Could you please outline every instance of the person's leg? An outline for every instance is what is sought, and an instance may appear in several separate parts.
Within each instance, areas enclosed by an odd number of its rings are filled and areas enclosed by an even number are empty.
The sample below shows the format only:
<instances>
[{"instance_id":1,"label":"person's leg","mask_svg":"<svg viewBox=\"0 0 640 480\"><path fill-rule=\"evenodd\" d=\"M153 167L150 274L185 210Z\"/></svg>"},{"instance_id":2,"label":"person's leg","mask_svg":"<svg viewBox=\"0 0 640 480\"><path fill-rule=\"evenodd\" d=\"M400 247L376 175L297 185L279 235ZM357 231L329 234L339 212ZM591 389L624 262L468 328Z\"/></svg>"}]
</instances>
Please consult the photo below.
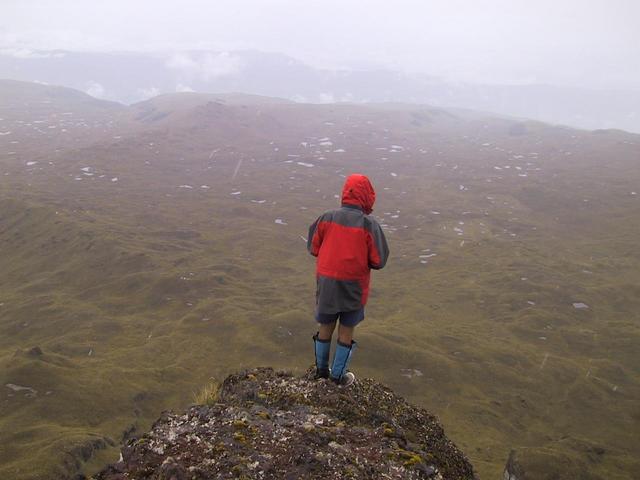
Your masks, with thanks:
<instances>
[{"instance_id":1,"label":"person's leg","mask_svg":"<svg viewBox=\"0 0 640 480\"><path fill-rule=\"evenodd\" d=\"M348 312L344 312L340 314L340 324L338 334L338 339L331 372L331 377L333 381L342 385L350 385L356 379L352 373L348 372L348 368L356 343L353 339L354 330L356 325L364 319L364 308L358 311Z\"/></svg>"},{"instance_id":2,"label":"person's leg","mask_svg":"<svg viewBox=\"0 0 640 480\"><path fill-rule=\"evenodd\" d=\"M336 326L336 321L326 324L320 323L319 325L318 338L321 340L331 340L334 331Z\"/></svg>"},{"instance_id":3,"label":"person's leg","mask_svg":"<svg viewBox=\"0 0 640 480\"><path fill-rule=\"evenodd\" d=\"M337 342L332 367L330 372L331 378L335 383L346 385L351 384L355 378L348 370L348 368L356 343L353 339L350 343L344 343L339 339Z\"/></svg>"},{"instance_id":4,"label":"person's leg","mask_svg":"<svg viewBox=\"0 0 640 480\"><path fill-rule=\"evenodd\" d=\"M356 326L347 326L340 323L338 331L338 341L345 345L351 345L353 338L353 334Z\"/></svg>"},{"instance_id":5,"label":"person's leg","mask_svg":"<svg viewBox=\"0 0 640 480\"><path fill-rule=\"evenodd\" d=\"M313 336L316 366L315 378L329 378L329 363L331 340L336 324L337 315L328 315L316 314L316 319L319 325L319 331Z\"/></svg>"}]
</instances>

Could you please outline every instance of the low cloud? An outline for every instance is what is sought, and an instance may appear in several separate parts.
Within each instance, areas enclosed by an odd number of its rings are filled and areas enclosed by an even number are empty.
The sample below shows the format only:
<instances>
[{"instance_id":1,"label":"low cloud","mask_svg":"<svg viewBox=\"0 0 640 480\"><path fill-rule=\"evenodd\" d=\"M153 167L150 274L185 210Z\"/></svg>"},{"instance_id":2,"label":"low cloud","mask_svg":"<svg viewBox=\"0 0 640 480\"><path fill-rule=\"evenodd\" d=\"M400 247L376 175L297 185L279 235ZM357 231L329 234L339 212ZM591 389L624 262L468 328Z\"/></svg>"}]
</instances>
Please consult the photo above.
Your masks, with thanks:
<instances>
[{"instance_id":1,"label":"low cloud","mask_svg":"<svg viewBox=\"0 0 640 480\"><path fill-rule=\"evenodd\" d=\"M320 93L318 96L318 103L323 103L321 104L330 103L335 103L335 97L333 93L329 92L323 92L325 93Z\"/></svg>"},{"instance_id":2,"label":"low cloud","mask_svg":"<svg viewBox=\"0 0 640 480\"><path fill-rule=\"evenodd\" d=\"M183 92L194 92L196 91L192 88L186 85L180 84L180 83L176 85L176 87L175 91L178 92L182 93Z\"/></svg>"},{"instance_id":3,"label":"low cloud","mask_svg":"<svg viewBox=\"0 0 640 480\"><path fill-rule=\"evenodd\" d=\"M342 95L338 96L331 92L323 92L319 93L315 101L312 101L312 103L317 103L324 104L329 103L348 102L352 102L357 101L352 93L348 92Z\"/></svg>"},{"instance_id":4,"label":"low cloud","mask_svg":"<svg viewBox=\"0 0 640 480\"><path fill-rule=\"evenodd\" d=\"M226 76L238 73L243 69L244 63L241 58L227 52L220 53L205 53L199 54L177 53L172 55L165 63L168 68L177 70L181 73L188 79L194 79L208 81L222 76Z\"/></svg>"},{"instance_id":5,"label":"low cloud","mask_svg":"<svg viewBox=\"0 0 640 480\"><path fill-rule=\"evenodd\" d=\"M152 87L136 89L139 96L142 100L146 100L159 95L162 93L158 87L150 86Z\"/></svg>"},{"instance_id":6,"label":"low cloud","mask_svg":"<svg viewBox=\"0 0 640 480\"><path fill-rule=\"evenodd\" d=\"M106 91L102 84L94 81L90 81L85 91L90 96L97 98L102 99L106 98Z\"/></svg>"},{"instance_id":7,"label":"low cloud","mask_svg":"<svg viewBox=\"0 0 640 480\"><path fill-rule=\"evenodd\" d=\"M297 103L304 103L327 104L342 102L366 102L369 100L356 98L350 91L340 96L336 96L333 92L322 92L314 96L310 97L299 94L296 94L289 97L292 100Z\"/></svg>"},{"instance_id":8,"label":"low cloud","mask_svg":"<svg viewBox=\"0 0 640 480\"><path fill-rule=\"evenodd\" d=\"M65 56L65 52L56 52L38 51L26 48L0 48L0 55L9 56L15 58L25 59L42 58L60 58Z\"/></svg>"}]
</instances>

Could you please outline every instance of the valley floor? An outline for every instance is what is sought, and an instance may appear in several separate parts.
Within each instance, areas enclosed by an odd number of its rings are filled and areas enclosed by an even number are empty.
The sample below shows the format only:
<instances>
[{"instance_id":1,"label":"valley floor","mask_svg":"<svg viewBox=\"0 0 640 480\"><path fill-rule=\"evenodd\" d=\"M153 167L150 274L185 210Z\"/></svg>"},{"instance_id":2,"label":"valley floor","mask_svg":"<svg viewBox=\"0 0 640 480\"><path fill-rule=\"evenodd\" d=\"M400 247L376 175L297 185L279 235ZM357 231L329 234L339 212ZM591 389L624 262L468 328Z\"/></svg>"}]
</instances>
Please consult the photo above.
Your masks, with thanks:
<instances>
[{"instance_id":1,"label":"valley floor","mask_svg":"<svg viewBox=\"0 0 640 480\"><path fill-rule=\"evenodd\" d=\"M392 253L387 269L373 273L373 288L366 319L357 332L359 347L352 366L361 376L375 378L411 401L438 415L448 435L467 453L483 479L499 478L512 448L551 478L624 479L640 475L640 355L640 254L636 246L640 233L640 136L620 132L588 132L454 111L404 106L299 105L265 99L190 95L163 96L133 107L98 104L46 86L1 96L0 115L0 367L0 478L55 478L84 469L87 473L117 458L120 441L147 428L163 409L183 410L203 384L243 368L266 365L303 372L312 362L314 263L304 248L308 225L325 210L333 208L346 173L367 173L379 192L374 214L385 229Z\"/></svg>"}]
</instances>

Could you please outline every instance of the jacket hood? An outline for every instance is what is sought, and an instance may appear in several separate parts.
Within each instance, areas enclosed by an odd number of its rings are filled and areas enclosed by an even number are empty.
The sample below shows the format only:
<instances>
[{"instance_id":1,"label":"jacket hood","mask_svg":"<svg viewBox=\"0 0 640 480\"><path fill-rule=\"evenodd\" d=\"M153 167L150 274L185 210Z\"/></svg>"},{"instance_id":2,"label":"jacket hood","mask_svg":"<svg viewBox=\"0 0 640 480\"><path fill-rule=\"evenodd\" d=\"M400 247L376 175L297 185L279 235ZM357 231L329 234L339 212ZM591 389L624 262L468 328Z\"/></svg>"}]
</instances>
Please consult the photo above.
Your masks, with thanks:
<instances>
[{"instance_id":1,"label":"jacket hood","mask_svg":"<svg viewBox=\"0 0 640 480\"><path fill-rule=\"evenodd\" d=\"M375 191L370 181L365 175L359 174L351 174L346 180L342 192L342 204L359 206L363 210L365 214L370 214L373 210L376 196Z\"/></svg>"}]
</instances>

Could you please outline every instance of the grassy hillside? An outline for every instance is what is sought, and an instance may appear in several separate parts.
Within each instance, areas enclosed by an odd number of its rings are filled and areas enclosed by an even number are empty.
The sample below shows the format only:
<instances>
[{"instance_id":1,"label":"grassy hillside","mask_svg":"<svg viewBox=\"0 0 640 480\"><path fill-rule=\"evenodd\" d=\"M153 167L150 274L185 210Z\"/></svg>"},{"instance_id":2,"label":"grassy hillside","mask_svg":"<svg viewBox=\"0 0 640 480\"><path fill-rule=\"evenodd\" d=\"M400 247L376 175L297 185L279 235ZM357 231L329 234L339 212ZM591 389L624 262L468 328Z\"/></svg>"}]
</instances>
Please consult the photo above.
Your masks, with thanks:
<instances>
[{"instance_id":1,"label":"grassy hillside","mask_svg":"<svg viewBox=\"0 0 640 480\"><path fill-rule=\"evenodd\" d=\"M393 252L386 270L375 273L367 318L358 331L359 348L352 367L359 375L372 376L440 417L449 434L470 457L482 478L498 478L512 447L543 461L548 472L566 467L573 477L625 479L639 472L640 336L640 255L636 249L640 231L640 137L617 131L587 132L454 111L404 106L303 105L245 97L181 95L158 98L140 105L87 111L74 103L26 116L4 99L0 111L0 159L0 249L0 350L0 473L7 478L56 478L79 467L89 470L117 457L118 443L136 428L147 428L162 409L185 407L202 384L245 366L264 365L302 370L312 363L314 261L305 251L306 228L325 209L333 208L346 173L368 173L379 193L374 213L384 226ZM66 124L72 145L60 133L63 109L79 117L94 115L92 123Z\"/></svg>"}]
</instances>

